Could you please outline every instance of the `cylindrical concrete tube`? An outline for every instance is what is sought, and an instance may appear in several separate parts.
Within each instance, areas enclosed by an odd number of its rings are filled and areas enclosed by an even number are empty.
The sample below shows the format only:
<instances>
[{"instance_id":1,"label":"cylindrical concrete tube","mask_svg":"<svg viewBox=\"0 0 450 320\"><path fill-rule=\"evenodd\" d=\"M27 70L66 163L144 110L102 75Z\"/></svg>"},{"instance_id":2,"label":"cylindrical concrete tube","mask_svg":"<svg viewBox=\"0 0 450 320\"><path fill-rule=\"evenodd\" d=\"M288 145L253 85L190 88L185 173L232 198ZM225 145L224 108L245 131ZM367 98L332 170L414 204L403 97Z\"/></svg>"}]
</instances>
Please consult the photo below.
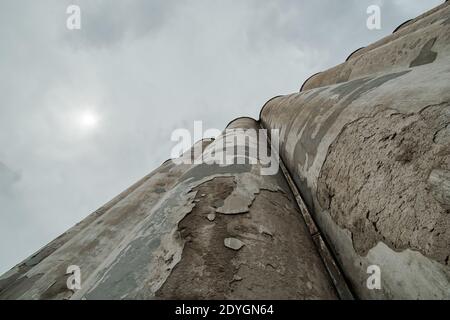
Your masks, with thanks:
<instances>
[{"instance_id":1,"label":"cylindrical concrete tube","mask_svg":"<svg viewBox=\"0 0 450 320\"><path fill-rule=\"evenodd\" d=\"M319 88L273 99L266 104L260 116L263 128L280 130L280 153L320 229L326 237L347 277L360 298L419 298L450 299L450 216L449 212L450 156L450 25L450 8L447 3L423 18L432 20L413 22L384 41L384 45L365 52L359 52L343 66L351 71L346 79L337 79L332 71L319 74L327 81L318 84Z\"/></svg>"},{"instance_id":2,"label":"cylindrical concrete tube","mask_svg":"<svg viewBox=\"0 0 450 320\"><path fill-rule=\"evenodd\" d=\"M450 37L448 33L448 19L450 15L450 3L445 3L440 6L413 20L393 34L370 45L357 51L345 62L324 72L319 73L308 79L302 86L302 91L344 82L378 73L389 72L410 67L419 66L437 58L434 52L447 51L450 45Z\"/></svg>"}]
</instances>

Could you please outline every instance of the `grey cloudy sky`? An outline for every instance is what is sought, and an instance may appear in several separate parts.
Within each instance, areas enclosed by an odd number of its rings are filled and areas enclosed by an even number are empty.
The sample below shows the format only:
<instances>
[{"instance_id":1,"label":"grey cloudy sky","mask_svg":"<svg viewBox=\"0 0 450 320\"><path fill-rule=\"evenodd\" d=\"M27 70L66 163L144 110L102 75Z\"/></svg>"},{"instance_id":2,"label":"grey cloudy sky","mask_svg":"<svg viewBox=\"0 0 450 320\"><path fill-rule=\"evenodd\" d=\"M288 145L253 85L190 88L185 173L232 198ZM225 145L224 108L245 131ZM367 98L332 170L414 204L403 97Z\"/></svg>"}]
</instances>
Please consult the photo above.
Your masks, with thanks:
<instances>
[{"instance_id":1,"label":"grey cloudy sky","mask_svg":"<svg viewBox=\"0 0 450 320\"><path fill-rule=\"evenodd\" d=\"M353 51L391 33L399 24L443 2L443 0L265 0L71 0L1 0L0 8L0 274L5 271L69 228L170 157L170 150L176 144L170 141L171 132L177 128L193 129L193 120L203 120L205 128L223 128L232 119L239 116L258 116L261 106L273 96L297 91L304 80L312 74L340 63ZM366 28L366 8L373 3L381 6L382 29L371 31ZM82 29L70 31L66 27L66 7L74 3L81 7ZM97 126L82 121L86 113L99 117Z\"/></svg>"}]
</instances>

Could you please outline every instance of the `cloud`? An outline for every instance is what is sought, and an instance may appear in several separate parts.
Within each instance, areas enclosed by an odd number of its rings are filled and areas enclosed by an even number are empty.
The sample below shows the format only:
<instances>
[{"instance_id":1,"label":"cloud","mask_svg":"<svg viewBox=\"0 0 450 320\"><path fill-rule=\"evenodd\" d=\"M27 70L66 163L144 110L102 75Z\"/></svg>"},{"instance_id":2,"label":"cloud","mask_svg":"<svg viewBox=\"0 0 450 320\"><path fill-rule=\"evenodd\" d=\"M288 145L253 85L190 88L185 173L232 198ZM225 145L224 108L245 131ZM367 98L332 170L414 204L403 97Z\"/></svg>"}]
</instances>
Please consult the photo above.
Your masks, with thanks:
<instances>
[{"instance_id":1,"label":"cloud","mask_svg":"<svg viewBox=\"0 0 450 320\"><path fill-rule=\"evenodd\" d=\"M97 48L113 47L127 40L130 41L156 33L170 18L173 12L182 1L171 0L161 1L135 0L97 0L83 1L79 0L71 3L81 6L82 16L82 24L83 32L77 32L65 33L62 39L67 41L81 49L84 49L92 47Z\"/></svg>"},{"instance_id":2,"label":"cloud","mask_svg":"<svg viewBox=\"0 0 450 320\"><path fill-rule=\"evenodd\" d=\"M9 168L4 164L0 162L0 193L5 194L6 194L10 193L11 189L16 182L20 179L20 175Z\"/></svg>"}]
</instances>

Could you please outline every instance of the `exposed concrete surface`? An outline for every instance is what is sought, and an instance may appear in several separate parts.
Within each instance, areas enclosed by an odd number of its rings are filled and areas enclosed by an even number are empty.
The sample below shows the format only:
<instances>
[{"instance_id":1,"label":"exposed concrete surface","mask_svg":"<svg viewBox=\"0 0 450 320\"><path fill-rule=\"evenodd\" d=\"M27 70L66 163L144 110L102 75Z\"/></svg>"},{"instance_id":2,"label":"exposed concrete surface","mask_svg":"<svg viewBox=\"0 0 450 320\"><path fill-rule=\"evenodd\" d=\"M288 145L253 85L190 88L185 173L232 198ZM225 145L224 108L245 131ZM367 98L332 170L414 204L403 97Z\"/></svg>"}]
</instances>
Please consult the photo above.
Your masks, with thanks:
<instances>
[{"instance_id":1,"label":"exposed concrete surface","mask_svg":"<svg viewBox=\"0 0 450 320\"><path fill-rule=\"evenodd\" d=\"M228 175L216 175L192 189L197 193L194 209L179 223L180 234L185 243L182 258L173 270L167 280L156 294L156 298L175 299L335 299L336 295L323 265L315 249L306 227L295 205L292 195L286 192L286 185L278 182L283 179L280 172L277 176L259 176L259 165L249 166L249 171L232 173ZM257 128L257 122L247 118L242 118L230 124L228 128ZM214 220L205 218L214 213Z\"/></svg>"},{"instance_id":2,"label":"exposed concrete surface","mask_svg":"<svg viewBox=\"0 0 450 320\"><path fill-rule=\"evenodd\" d=\"M397 251L408 249L415 250L448 266L450 253L450 226L449 211L436 198L443 199L446 178L450 173L450 139L447 145L436 144L433 139L436 133L450 122L450 104L427 107L420 112L412 115L403 114L390 110L378 113L373 117L362 118L347 125L340 135L331 146L319 178L317 197L322 208L329 210L333 218L339 226L351 231L355 249L359 254L364 255L381 240ZM428 182L431 170L437 174L432 174L432 184ZM429 191L433 188L435 196Z\"/></svg>"},{"instance_id":3,"label":"exposed concrete surface","mask_svg":"<svg viewBox=\"0 0 450 320\"><path fill-rule=\"evenodd\" d=\"M417 251L413 251L408 249L400 252L393 250L380 241L374 248L370 249L366 256L362 256L354 251L351 234L348 230L340 228L332 219L330 214L326 211L321 215L317 215L317 220L328 239L328 243L332 243L337 258L342 268L352 281L352 285L356 295L362 299L450 299L449 285L450 279L450 273L443 271L442 264L425 257ZM378 265L381 270L381 290L368 290L366 283L368 278L367 269L369 265Z\"/></svg>"},{"instance_id":4,"label":"exposed concrete surface","mask_svg":"<svg viewBox=\"0 0 450 320\"><path fill-rule=\"evenodd\" d=\"M440 205L449 213L450 207L450 170L434 169L430 174L428 179L428 183L429 189L431 194Z\"/></svg>"},{"instance_id":5,"label":"exposed concrete surface","mask_svg":"<svg viewBox=\"0 0 450 320\"><path fill-rule=\"evenodd\" d=\"M180 299L313 299L335 299L335 293L302 220L294 205L283 193L263 190L258 194L248 213L237 215L217 215L213 223L203 217L214 209L210 204L232 192L234 185L233 179L220 177L200 185L197 194L208 191L208 197L200 199L193 210L180 224L181 235L186 242L181 260L157 294L157 298Z\"/></svg>"},{"instance_id":6,"label":"exposed concrete surface","mask_svg":"<svg viewBox=\"0 0 450 320\"><path fill-rule=\"evenodd\" d=\"M450 5L446 3L406 25L392 35L353 54L348 62L316 75L306 82L302 92L272 99L263 108L260 119L264 128L280 130L280 153L313 217L326 237L347 277L360 298L375 298L448 299L450 295L450 216L448 208L448 178L450 167L449 111L450 91L450 31L449 27ZM366 267L375 263L382 267L382 289L373 291L366 288Z\"/></svg>"}]
</instances>

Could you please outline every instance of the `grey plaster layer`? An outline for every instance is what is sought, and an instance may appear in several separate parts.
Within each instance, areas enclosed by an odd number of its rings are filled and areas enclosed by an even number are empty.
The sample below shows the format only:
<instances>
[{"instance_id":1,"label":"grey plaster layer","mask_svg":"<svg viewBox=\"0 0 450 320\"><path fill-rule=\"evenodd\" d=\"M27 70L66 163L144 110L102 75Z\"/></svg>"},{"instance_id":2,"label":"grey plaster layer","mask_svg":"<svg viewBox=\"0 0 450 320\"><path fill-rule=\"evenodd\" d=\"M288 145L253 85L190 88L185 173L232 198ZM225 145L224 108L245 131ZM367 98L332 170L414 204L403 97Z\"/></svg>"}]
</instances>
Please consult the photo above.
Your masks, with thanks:
<instances>
[{"instance_id":1,"label":"grey plaster layer","mask_svg":"<svg viewBox=\"0 0 450 320\"><path fill-rule=\"evenodd\" d=\"M181 259L156 294L156 298L176 299L335 299L336 295L329 278L311 239L291 194L285 191L286 185L278 182L283 179L281 172L276 176L260 176L260 164L225 166L230 171L217 173L206 167L209 179L202 174L195 174L203 180L191 189L196 193L195 206L178 225L184 245ZM241 118L230 124L227 128L255 129L259 127L257 122L248 118ZM240 167L248 168L246 171L236 169ZM214 213L214 219L207 218ZM240 135L246 131L236 131ZM249 139L250 144L257 141Z\"/></svg>"}]
</instances>

